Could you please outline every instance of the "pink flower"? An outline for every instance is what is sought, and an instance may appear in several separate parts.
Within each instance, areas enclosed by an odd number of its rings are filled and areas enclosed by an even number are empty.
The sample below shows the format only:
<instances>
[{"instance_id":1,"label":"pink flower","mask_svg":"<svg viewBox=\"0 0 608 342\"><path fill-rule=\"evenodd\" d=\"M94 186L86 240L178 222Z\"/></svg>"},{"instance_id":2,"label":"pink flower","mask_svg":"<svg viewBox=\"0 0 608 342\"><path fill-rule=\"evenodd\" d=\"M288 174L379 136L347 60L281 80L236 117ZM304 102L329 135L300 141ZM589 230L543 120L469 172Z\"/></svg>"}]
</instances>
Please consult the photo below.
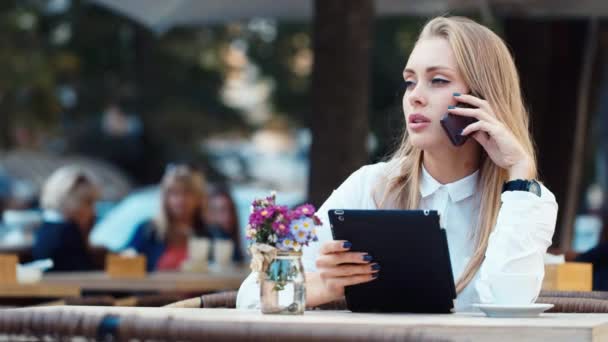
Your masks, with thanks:
<instances>
[{"instance_id":1,"label":"pink flower","mask_svg":"<svg viewBox=\"0 0 608 342\"><path fill-rule=\"evenodd\" d=\"M249 219L249 223L253 226L258 226L262 225L266 221L273 217L274 213L274 209L272 208L258 208L253 211L250 215Z\"/></svg>"},{"instance_id":2,"label":"pink flower","mask_svg":"<svg viewBox=\"0 0 608 342\"><path fill-rule=\"evenodd\" d=\"M296 215L300 218L303 216L308 217L312 217L315 213L315 207L309 204L303 204L305 205L298 206L294 211Z\"/></svg>"},{"instance_id":3,"label":"pink flower","mask_svg":"<svg viewBox=\"0 0 608 342\"><path fill-rule=\"evenodd\" d=\"M282 236L286 235L289 231L289 225L284 222L280 221L281 222L274 222L272 225L272 227L274 231L277 235Z\"/></svg>"}]
</instances>

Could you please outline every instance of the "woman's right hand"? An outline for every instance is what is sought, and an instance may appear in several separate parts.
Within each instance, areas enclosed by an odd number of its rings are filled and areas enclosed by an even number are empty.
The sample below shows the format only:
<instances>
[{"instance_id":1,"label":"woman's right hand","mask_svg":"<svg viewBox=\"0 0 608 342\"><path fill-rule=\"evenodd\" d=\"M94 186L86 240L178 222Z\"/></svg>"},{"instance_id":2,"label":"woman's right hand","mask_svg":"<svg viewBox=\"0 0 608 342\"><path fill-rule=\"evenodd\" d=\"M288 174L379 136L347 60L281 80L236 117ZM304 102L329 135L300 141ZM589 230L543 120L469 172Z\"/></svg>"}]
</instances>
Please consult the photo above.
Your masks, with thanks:
<instances>
[{"instance_id":1,"label":"woman's right hand","mask_svg":"<svg viewBox=\"0 0 608 342\"><path fill-rule=\"evenodd\" d=\"M343 241L332 241L326 242L321 246L319 255L316 261L316 265L320 280L326 293L324 297L331 301L341 299L344 295L344 287L367 282L377 279L380 265L373 262L373 257L366 253L349 251L352 246L350 242L341 240Z\"/></svg>"}]
</instances>

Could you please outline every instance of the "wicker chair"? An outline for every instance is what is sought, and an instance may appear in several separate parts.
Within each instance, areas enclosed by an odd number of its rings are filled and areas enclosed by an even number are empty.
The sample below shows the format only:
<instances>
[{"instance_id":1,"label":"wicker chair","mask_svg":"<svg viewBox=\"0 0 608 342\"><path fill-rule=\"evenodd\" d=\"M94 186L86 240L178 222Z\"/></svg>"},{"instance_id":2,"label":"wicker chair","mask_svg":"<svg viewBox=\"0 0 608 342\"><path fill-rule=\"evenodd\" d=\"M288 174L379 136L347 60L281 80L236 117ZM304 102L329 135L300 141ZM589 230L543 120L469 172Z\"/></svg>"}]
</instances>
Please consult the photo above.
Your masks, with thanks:
<instances>
[{"instance_id":1,"label":"wicker chair","mask_svg":"<svg viewBox=\"0 0 608 342\"><path fill-rule=\"evenodd\" d=\"M547 303L556 305L548 312L577 313L608 313L608 292L597 292L555 291L543 291L537 300L537 303ZM174 303L168 305L165 307L198 308L235 308L237 291L229 291L212 294L208 294ZM346 303L343 299L338 301L328 303L309 309L320 310L346 310Z\"/></svg>"},{"instance_id":2,"label":"wicker chair","mask_svg":"<svg viewBox=\"0 0 608 342\"><path fill-rule=\"evenodd\" d=\"M111 296L86 296L84 297L69 297L64 299L64 305L77 306L113 306L115 302L115 298Z\"/></svg>"},{"instance_id":3,"label":"wicker chair","mask_svg":"<svg viewBox=\"0 0 608 342\"><path fill-rule=\"evenodd\" d=\"M608 300L608 292L602 291L541 291L539 297L558 297L563 298L561 297L572 298L587 298L604 300Z\"/></svg>"},{"instance_id":4,"label":"wicker chair","mask_svg":"<svg viewBox=\"0 0 608 342\"><path fill-rule=\"evenodd\" d=\"M166 307L173 308L236 308L236 303L237 291L225 291L227 292L222 292L210 294L206 294L201 296L183 300L173 303L164 306Z\"/></svg>"},{"instance_id":5,"label":"wicker chair","mask_svg":"<svg viewBox=\"0 0 608 342\"><path fill-rule=\"evenodd\" d=\"M608 292L594 291L542 291L536 303L543 303L554 304L554 307L548 312L577 313L608 313Z\"/></svg>"},{"instance_id":6,"label":"wicker chair","mask_svg":"<svg viewBox=\"0 0 608 342\"><path fill-rule=\"evenodd\" d=\"M160 307L168 305L169 303L173 303L180 300L184 300L184 295L177 294L171 293L165 293L161 294L153 294L141 295L135 296L135 301L132 306L143 307Z\"/></svg>"},{"instance_id":7,"label":"wicker chair","mask_svg":"<svg viewBox=\"0 0 608 342\"><path fill-rule=\"evenodd\" d=\"M211 294L208 294L180 301L166 305L165 307L180 308L236 308L237 291L228 291ZM320 310L346 310L346 303L344 299L328 303L309 309Z\"/></svg>"}]
</instances>

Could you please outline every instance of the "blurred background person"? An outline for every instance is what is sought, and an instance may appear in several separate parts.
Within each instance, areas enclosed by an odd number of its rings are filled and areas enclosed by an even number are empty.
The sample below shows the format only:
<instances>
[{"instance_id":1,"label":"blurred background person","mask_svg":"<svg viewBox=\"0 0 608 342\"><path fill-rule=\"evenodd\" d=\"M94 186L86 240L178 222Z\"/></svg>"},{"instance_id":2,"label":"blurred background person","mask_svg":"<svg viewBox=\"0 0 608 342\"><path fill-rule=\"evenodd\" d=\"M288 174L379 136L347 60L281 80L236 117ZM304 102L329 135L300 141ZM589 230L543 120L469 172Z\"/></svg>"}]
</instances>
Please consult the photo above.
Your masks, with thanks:
<instances>
[{"instance_id":1,"label":"blurred background person","mask_svg":"<svg viewBox=\"0 0 608 342\"><path fill-rule=\"evenodd\" d=\"M565 255L567 261L591 263L593 266L593 291L608 291L608 241L603 240L596 246L583 253L578 253L571 251ZM602 235L605 236L605 233L608 227L604 226Z\"/></svg>"},{"instance_id":2,"label":"blurred background person","mask_svg":"<svg viewBox=\"0 0 608 342\"><path fill-rule=\"evenodd\" d=\"M240 227L235 203L227 187L220 185L211 187L209 194L209 200L208 208L205 214L210 235L213 239L228 240L232 241L234 247L232 257L232 262L239 263L243 261L243 254L240 241Z\"/></svg>"},{"instance_id":3,"label":"blurred background person","mask_svg":"<svg viewBox=\"0 0 608 342\"><path fill-rule=\"evenodd\" d=\"M54 264L52 271L82 271L102 269L105 250L100 248L95 248L89 245L89 234L95 219L95 204L99 197L100 192L93 175L86 170L77 166L64 166L55 171L48 179L43 187L40 200L43 211L43 222L36 232L32 254L33 260L51 258Z\"/></svg>"},{"instance_id":4,"label":"blurred background person","mask_svg":"<svg viewBox=\"0 0 608 342\"><path fill-rule=\"evenodd\" d=\"M12 184L11 180L7 174L6 174L2 168L0 168L0 219L5 209L9 207L9 204L11 200L12 194Z\"/></svg>"},{"instance_id":5,"label":"blurred background person","mask_svg":"<svg viewBox=\"0 0 608 342\"><path fill-rule=\"evenodd\" d=\"M154 219L140 223L127 247L134 249L147 257L147 271L164 270L179 270L183 262L188 259L188 242L191 237L210 237L207 228L201 213L205 211L207 202L206 195L206 182L203 174L190 166L182 164L170 164L167 168L161 182L160 211Z\"/></svg>"},{"instance_id":6,"label":"blurred background person","mask_svg":"<svg viewBox=\"0 0 608 342\"><path fill-rule=\"evenodd\" d=\"M563 250L557 247L548 249L550 254L564 254L565 260L569 262L580 262L591 263L593 266L593 282L592 289L595 291L608 291L608 210L605 203L603 189L597 184L593 184L587 189L586 196L586 207L584 211L576 217L574 228L574 237L570 248Z\"/></svg>"}]
</instances>

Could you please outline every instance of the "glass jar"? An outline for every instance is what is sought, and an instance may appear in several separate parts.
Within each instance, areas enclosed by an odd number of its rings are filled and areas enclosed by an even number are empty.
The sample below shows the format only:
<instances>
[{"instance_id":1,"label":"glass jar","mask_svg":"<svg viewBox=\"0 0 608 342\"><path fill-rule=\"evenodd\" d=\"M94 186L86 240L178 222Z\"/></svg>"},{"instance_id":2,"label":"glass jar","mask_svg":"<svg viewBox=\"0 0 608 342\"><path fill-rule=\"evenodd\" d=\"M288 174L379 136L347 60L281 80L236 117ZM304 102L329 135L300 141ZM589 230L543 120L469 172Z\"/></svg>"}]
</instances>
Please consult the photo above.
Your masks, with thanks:
<instances>
[{"instance_id":1,"label":"glass jar","mask_svg":"<svg viewBox=\"0 0 608 342\"><path fill-rule=\"evenodd\" d=\"M270 263L262 278L260 286L260 297L262 314L277 314L300 315L304 313L306 301L305 288L305 277L303 267L301 260L302 252L279 252L276 256Z\"/></svg>"}]
</instances>

